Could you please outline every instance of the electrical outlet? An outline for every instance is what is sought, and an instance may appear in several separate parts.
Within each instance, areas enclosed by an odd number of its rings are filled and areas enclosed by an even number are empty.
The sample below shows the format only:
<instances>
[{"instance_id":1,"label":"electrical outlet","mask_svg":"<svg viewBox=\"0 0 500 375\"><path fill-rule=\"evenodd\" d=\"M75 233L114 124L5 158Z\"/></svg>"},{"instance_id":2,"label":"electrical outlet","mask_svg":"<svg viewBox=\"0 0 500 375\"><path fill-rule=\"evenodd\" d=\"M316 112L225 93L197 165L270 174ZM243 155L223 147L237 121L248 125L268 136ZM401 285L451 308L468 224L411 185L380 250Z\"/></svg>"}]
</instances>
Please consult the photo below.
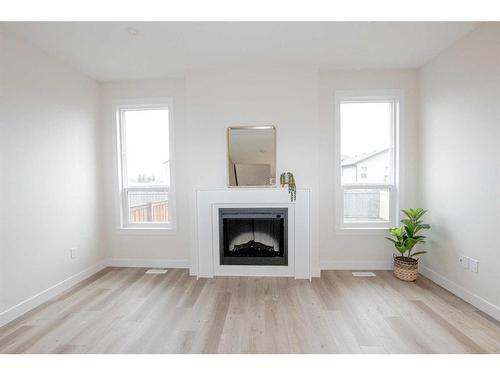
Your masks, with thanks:
<instances>
[{"instance_id":1,"label":"electrical outlet","mask_svg":"<svg viewBox=\"0 0 500 375\"><path fill-rule=\"evenodd\" d=\"M75 247L69 249L69 253L70 259L74 259L77 258L77 248Z\"/></svg>"},{"instance_id":2,"label":"electrical outlet","mask_svg":"<svg viewBox=\"0 0 500 375\"><path fill-rule=\"evenodd\" d=\"M469 269L469 267L470 259L467 257L463 255L460 255L459 259L461 266L465 269Z\"/></svg>"},{"instance_id":3,"label":"electrical outlet","mask_svg":"<svg viewBox=\"0 0 500 375\"><path fill-rule=\"evenodd\" d=\"M474 259L470 259L469 264L470 262L470 271L476 273L478 273L478 267L479 263L478 261Z\"/></svg>"}]
</instances>

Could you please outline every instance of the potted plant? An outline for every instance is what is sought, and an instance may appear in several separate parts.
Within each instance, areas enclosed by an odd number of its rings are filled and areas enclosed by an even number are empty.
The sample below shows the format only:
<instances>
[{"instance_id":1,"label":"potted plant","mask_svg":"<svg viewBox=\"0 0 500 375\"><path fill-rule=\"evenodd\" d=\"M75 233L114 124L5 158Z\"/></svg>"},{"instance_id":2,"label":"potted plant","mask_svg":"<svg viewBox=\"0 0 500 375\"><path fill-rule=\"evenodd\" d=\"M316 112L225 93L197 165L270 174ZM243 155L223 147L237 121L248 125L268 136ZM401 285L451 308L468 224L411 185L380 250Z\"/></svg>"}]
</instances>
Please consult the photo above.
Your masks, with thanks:
<instances>
[{"instance_id":1,"label":"potted plant","mask_svg":"<svg viewBox=\"0 0 500 375\"><path fill-rule=\"evenodd\" d=\"M402 210L406 217L402 219L400 227L390 229L390 233L393 237L385 237L393 243L400 255L394 255L394 267L393 271L395 276L400 279L406 281L415 281L418 275L418 256L426 253L426 251L417 251L413 252L415 247L418 243L425 243L425 236L420 234L421 230L430 228L430 225L423 223L422 218L427 211L421 208Z\"/></svg>"}]
</instances>

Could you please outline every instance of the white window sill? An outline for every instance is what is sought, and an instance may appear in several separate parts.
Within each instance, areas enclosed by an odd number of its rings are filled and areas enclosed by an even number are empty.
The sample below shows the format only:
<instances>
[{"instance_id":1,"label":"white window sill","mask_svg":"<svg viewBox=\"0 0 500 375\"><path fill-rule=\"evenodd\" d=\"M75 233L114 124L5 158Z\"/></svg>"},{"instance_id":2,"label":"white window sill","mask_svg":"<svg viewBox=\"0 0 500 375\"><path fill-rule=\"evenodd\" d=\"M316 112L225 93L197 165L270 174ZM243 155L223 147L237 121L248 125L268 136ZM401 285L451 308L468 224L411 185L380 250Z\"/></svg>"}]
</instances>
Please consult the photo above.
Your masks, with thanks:
<instances>
[{"instance_id":1,"label":"white window sill","mask_svg":"<svg viewBox=\"0 0 500 375\"><path fill-rule=\"evenodd\" d=\"M386 227L339 227L336 228L336 234L343 235L389 235L389 229L393 227L388 226Z\"/></svg>"},{"instance_id":2,"label":"white window sill","mask_svg":"<svg viewBox=\"0 0 500 375\"><path fill-rule=\"evenodd\" d=\"M176 227L153 227L149 228L145 227L129 227L127 228L121 228L117 229L118 234L133 235L172 235L176 234Z\"/></svg>"}]
</instances>

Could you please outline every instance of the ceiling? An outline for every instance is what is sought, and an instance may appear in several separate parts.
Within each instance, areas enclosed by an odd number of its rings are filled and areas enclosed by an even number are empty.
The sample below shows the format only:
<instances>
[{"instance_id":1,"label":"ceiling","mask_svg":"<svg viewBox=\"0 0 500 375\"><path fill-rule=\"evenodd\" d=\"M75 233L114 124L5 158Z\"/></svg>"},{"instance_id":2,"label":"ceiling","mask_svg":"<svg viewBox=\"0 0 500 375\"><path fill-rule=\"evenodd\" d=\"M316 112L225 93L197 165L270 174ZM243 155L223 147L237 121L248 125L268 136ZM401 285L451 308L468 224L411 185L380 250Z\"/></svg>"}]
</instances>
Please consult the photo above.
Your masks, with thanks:
<instances>
[{"instance_id":1,"label":"ceiling","mask_svg":"<svg viewBox=\"0 0 500 375\"><path fill-rule=\"evenodd\" d=\"M477 23L445 22L390 23L385 22L165 22L32 22L28 23L2 23L10 30L37 45L50 54L72 65L94 79L104 81L179 76L192 69L237 64L280 64L315 67L321 69L397 69L418 68L477 26Z\"/></svg>"}]
</instances>

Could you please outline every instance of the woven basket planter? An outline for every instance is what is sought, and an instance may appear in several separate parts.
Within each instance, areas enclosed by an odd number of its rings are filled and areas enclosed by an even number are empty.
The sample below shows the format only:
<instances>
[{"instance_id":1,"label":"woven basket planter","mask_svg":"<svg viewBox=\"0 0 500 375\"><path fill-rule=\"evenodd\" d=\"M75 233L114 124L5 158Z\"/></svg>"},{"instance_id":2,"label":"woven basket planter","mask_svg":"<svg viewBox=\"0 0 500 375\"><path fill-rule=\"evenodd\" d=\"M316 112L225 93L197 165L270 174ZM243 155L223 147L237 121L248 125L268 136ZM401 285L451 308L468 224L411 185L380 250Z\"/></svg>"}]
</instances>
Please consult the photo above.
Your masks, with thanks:
<instances>
[{"instance_id":1,"label":"woven basket planter","mask_svg":"<svg viewBox=\"0 0 500 375\"><path fill-rule=\"evenodd\" d=\"M418 274L418 259L416 259L400 256L394 256L394 266L393 271L395 276L399 279L405 281L416 281Z\"/></svg>"}]
</instances>

